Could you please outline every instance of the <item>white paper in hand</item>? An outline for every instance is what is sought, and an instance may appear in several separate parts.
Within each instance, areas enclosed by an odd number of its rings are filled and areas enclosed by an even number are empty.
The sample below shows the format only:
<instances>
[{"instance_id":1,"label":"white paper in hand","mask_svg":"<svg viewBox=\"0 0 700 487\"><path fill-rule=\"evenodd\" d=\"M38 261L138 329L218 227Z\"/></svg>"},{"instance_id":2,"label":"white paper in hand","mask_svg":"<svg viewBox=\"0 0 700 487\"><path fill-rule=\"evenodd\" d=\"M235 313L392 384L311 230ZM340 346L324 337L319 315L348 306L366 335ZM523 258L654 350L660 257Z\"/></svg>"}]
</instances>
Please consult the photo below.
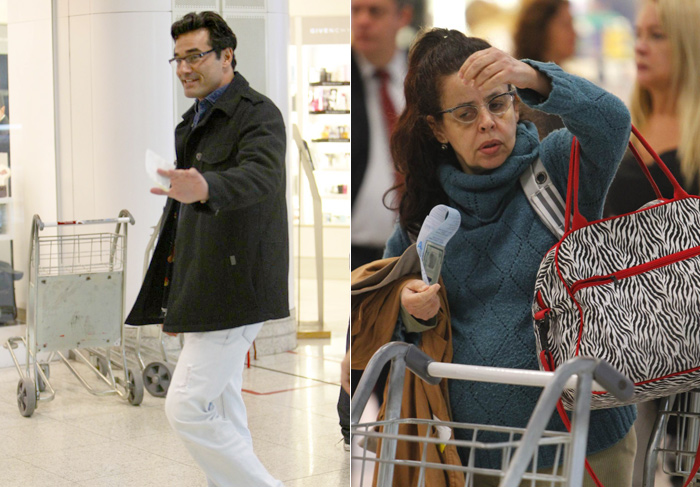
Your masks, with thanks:
<instances>
[{"instance_id":1,"label":"white paper in hand","mask_svg":"<svg viewBox=\"0 0 700 487\"><path fill-rule=\"evenodd\" d=\"M424 221L417 239L417 251L420 259L422 279L427 284L432 284L438 281L443 260L445 248L448 242L455 234L461 222L460 214L456 209L443 205L436 205Z\"/></svg>"},{"instance_id":2,"label":"white paper in hand","mask_svg":"<svg viewBox=\"0 0 700 487\"><path fill-rule=\"evenodd\" d=\"M154 181L157 186L165 191L168 191L170 187L170 180L168 177L162 176L157 173L157 169L161 169L166 170L173 169L173 164L151 150L147 149L146 151L145 164L146 171L150 178Z\"/></svg>"}]
</instances>

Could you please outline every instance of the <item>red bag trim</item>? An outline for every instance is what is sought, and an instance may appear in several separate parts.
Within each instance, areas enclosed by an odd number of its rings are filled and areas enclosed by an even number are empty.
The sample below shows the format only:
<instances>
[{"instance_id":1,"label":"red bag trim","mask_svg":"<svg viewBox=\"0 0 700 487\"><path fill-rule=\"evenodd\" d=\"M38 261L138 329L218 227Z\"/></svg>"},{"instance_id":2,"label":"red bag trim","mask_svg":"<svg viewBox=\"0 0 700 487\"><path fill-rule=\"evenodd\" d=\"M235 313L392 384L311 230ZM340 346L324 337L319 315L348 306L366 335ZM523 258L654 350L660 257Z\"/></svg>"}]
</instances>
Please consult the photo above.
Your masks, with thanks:
<instances>
[{"instance_id":1,"label":"red bag trim","mask_svg":"<svg viewBox=\"0 0 700 487\"><path fill-rule=\"evenodd\" d=\"M634 383L635 387L636 386L647 384L659 381L673 377L700 371L700 366L694 368L670 374L660 377ZM592 394L602 395L608 392L602 391L592 391Z\"/></svg>"},{"instance_id":2,"label":"red bag trim","mask_svg":"<svg viewBox=\"0 0 700 487\"><path fill-rule=\"evenodd\" d=\"M700 255L700 246L696 246L661 257L638 265L623 269L620 269L606 275L593 276L573 282L571 285L571 290L573 294L585 288L608 284L613 282L640 275L656 269L658 269L694 258Z\"/></svg>"},{"instance_id":3,"label":"red bag trim","mask_svg":"<svg viewBox=\"0 0 700 487\"><path fill-rule=\"evenodd\" d=\"M626 216L631 215L662 206L669 203L678 202L687 199L700 199L700 196L692 195L688 195L677 198L669 199L663 199L656 204L652 206L647 207L638 209L628 213L603 218L586 223L580 227L573 230L568 230L562 237L562 241L569 233L591 225L614 219L619 218ZM561 241L556 244L558 245Z\"/></svg>"}]
</instances>

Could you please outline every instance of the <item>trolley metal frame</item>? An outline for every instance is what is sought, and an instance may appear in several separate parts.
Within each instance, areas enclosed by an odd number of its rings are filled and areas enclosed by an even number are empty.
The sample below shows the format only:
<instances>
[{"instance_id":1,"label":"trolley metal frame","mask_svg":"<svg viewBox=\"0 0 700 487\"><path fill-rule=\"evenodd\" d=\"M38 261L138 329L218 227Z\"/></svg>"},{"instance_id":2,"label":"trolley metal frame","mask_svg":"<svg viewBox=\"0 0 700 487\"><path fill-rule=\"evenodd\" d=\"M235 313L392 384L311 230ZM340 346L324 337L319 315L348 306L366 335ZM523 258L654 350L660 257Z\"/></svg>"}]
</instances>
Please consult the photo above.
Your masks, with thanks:
<instances>
[{"instance_id":1,"label":"trolley metal frame","mask_svg":"<svg viewBox=\"0 0 700 487\"><path fill-rule=\"evenodd\" d=\"M17 400L20 413L27 417L32 415L39 401L54 400L55 390L49 380L49 363L56 356L64 363L83 386L92 394L98 396L117 395L134 405L140 404L143 398L143 383L140 374L135 374L128 368L124 345L124 299L125 295L128 224L135 224L133 216L126 210L122 210L116 218L46 223L36 214L33 218L31 236L27 328L25 337L10 337L6 344L20 376L17 392ZM114 233L107 232L84 234L42 236L41 231L48 227L66 227L76 225L92 225L117 223ZM89 384L63 353L67 351L91 370L109 388L98 390ZM116 377L112 370L111 348L118 345L124 377ZM14 352L20 342L24 344L26 351L26 362L23 369ZM98 370L89 359L91 354L102 358L102 370ZM49 353L47 361L39 363L37 352Z\"/></svg>"},{"instance_id":2,"label":"trolley metal frame","mask_svg":"<svg viewBox=\"0 0 700 487\"><path fill-rule=\"evenodd\" d=\"M161 326L155 325L157 329L157 345L155 346L151 343L146 343L142 334L142 326L137 326L135 332L126 338L126 345L129 351L133 352L136 358L136 362L141 372L145 389L154 397L165 397L171 381L175 366L174 362L169 359L166 347L166 336ZM146 246L143 267L143 276L145 277L160 231L163 221L163 215L161 215ZM184 342L184 334L179 334L178 341L181 350ZM147 353L150 358L154 357L157 359L147 362L143 352Z\"/></svg>"},{"instance_id":3,"label":"trolley metal frame","mask_svg":"<svg viewBox=\"0 0 700 487\"><path fill-rule=\"evenodd\" d=\"M682 477L684 483L690 474L695 460L700 439L700 389L666 397L662 399L647 448L645 460L642 486L647 487L654 487L657 467L660 460L663 473L673 477ZM700 471L688 485L694 487L700 486ZM668 427L670 419L675 419L675 424L669 433Z\"/></svg>"},{"instance_id":4,"label":"trolley metal frame","mask_svg":"<svg viewBox=\"0 0 700 487\"><path fill-rule=\"evenodd\" d=\"M554 372L549 372L441 363L434 361L416 347L405 343L395 342L385 345L377 351L368 364L352 400L351 421L352 436L365 437L365 448L362 455L354 455L351 459L362 461L362 475L368 462L377 463L376 478L378 486L387 487L392 485L395 465L419 468L418 487L425 487L426 468L458 470L465 473L465 487L473 487L475 474L501 477L500 487L517 487L523 480L534 486L536 482L545 482L552 486L581 487L583 479L585 452L590 414L591 391L606 389L621 400L630 399L634 387L631 381L602 360L580 357L564 363ZM465 424L435 420L401 419L400 412L405 373L407 367L428 383L437 384L444 378L540 387L544 388L526 428ZM397 441L446 444L470 448L470 459L475 458L474 452L481 449L500 450L503 454L503 461L500 469L478 468L471 459L467 465L455 466L427 462L425 456L420 460L396 459ZM384 421L360 424L362 414L382 368L391 360L391 364L386 403ZM473 432L472 440L446 440L428 436L420 438L398 434L400 423L422 423L437 427L463 428ZM576 390L571 432L544 431L564 388ZM547 473L537 472L537 455L540 446L555 446L557 458L563 459L562 465ZM479 431L497 431L507 436L507 440L489 444L478 439ZM366 446L370 437L381 439L381 449L376 459L367 455Z\"/></svg>"}]
</instances>

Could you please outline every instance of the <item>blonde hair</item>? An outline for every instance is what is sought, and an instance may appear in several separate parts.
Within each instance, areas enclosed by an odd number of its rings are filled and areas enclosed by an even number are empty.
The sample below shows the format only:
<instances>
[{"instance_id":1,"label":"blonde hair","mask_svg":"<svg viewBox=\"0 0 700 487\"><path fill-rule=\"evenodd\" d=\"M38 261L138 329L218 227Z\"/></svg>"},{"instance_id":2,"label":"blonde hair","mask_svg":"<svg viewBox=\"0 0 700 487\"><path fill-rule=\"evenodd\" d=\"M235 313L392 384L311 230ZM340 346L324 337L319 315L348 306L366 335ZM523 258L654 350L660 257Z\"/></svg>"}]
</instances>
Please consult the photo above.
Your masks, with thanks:
<instances>
[{"instance_id":1,"label":"blonde hair","mask_svg":"<svg viewBox=\"0 0 700 487\"><path fill-rule=\"evenodd\" d=\"M670 42L672 57L671 91L677 94L676 108L680 129L680 138L678 152L681 163L681 171L688 184L700 178L700 116L696 110L700 105L700 34L700 2L696 0L645 0L657 6L661 24ZM650 93L635 83L630 106L632 121L638 128L643 126L652 110L652 103Z\"/></svg>"}]
</instances>

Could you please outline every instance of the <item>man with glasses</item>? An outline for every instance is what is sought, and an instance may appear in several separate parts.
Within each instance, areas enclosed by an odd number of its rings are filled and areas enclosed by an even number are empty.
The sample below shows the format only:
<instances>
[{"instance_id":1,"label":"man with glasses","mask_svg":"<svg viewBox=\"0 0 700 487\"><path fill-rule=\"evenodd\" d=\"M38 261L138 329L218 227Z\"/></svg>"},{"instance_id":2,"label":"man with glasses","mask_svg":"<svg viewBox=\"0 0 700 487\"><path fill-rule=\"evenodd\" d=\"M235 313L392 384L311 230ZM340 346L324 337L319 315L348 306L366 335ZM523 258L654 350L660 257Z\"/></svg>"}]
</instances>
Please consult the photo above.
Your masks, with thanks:
<instances>
[{"instance_id":1,"label":"man with glasses","mask_svg":"<svg viewBox=\"0 0 700 487\"><path fill-rule=\"evenodd\" d=\"M288 231L285 192L285 129L280 111L269 99L252 89L242 75L235 71L236 36L216 12L189 13L172 25L171 34L176 44L171 62L187 96L196 100L175 130L177 165L174 170L158 170L171 181L169 190L153 188L151 193L168 196L161 233L143 285L127 323L136 325L162 323L165 333L184 333L184 344L166 397L165 410L169 422L207 476L209 486L279 487L283 484L270 475L254 453L241 390L245 355L266 320L288 317Z\"/></svg>"}]
</instances>

